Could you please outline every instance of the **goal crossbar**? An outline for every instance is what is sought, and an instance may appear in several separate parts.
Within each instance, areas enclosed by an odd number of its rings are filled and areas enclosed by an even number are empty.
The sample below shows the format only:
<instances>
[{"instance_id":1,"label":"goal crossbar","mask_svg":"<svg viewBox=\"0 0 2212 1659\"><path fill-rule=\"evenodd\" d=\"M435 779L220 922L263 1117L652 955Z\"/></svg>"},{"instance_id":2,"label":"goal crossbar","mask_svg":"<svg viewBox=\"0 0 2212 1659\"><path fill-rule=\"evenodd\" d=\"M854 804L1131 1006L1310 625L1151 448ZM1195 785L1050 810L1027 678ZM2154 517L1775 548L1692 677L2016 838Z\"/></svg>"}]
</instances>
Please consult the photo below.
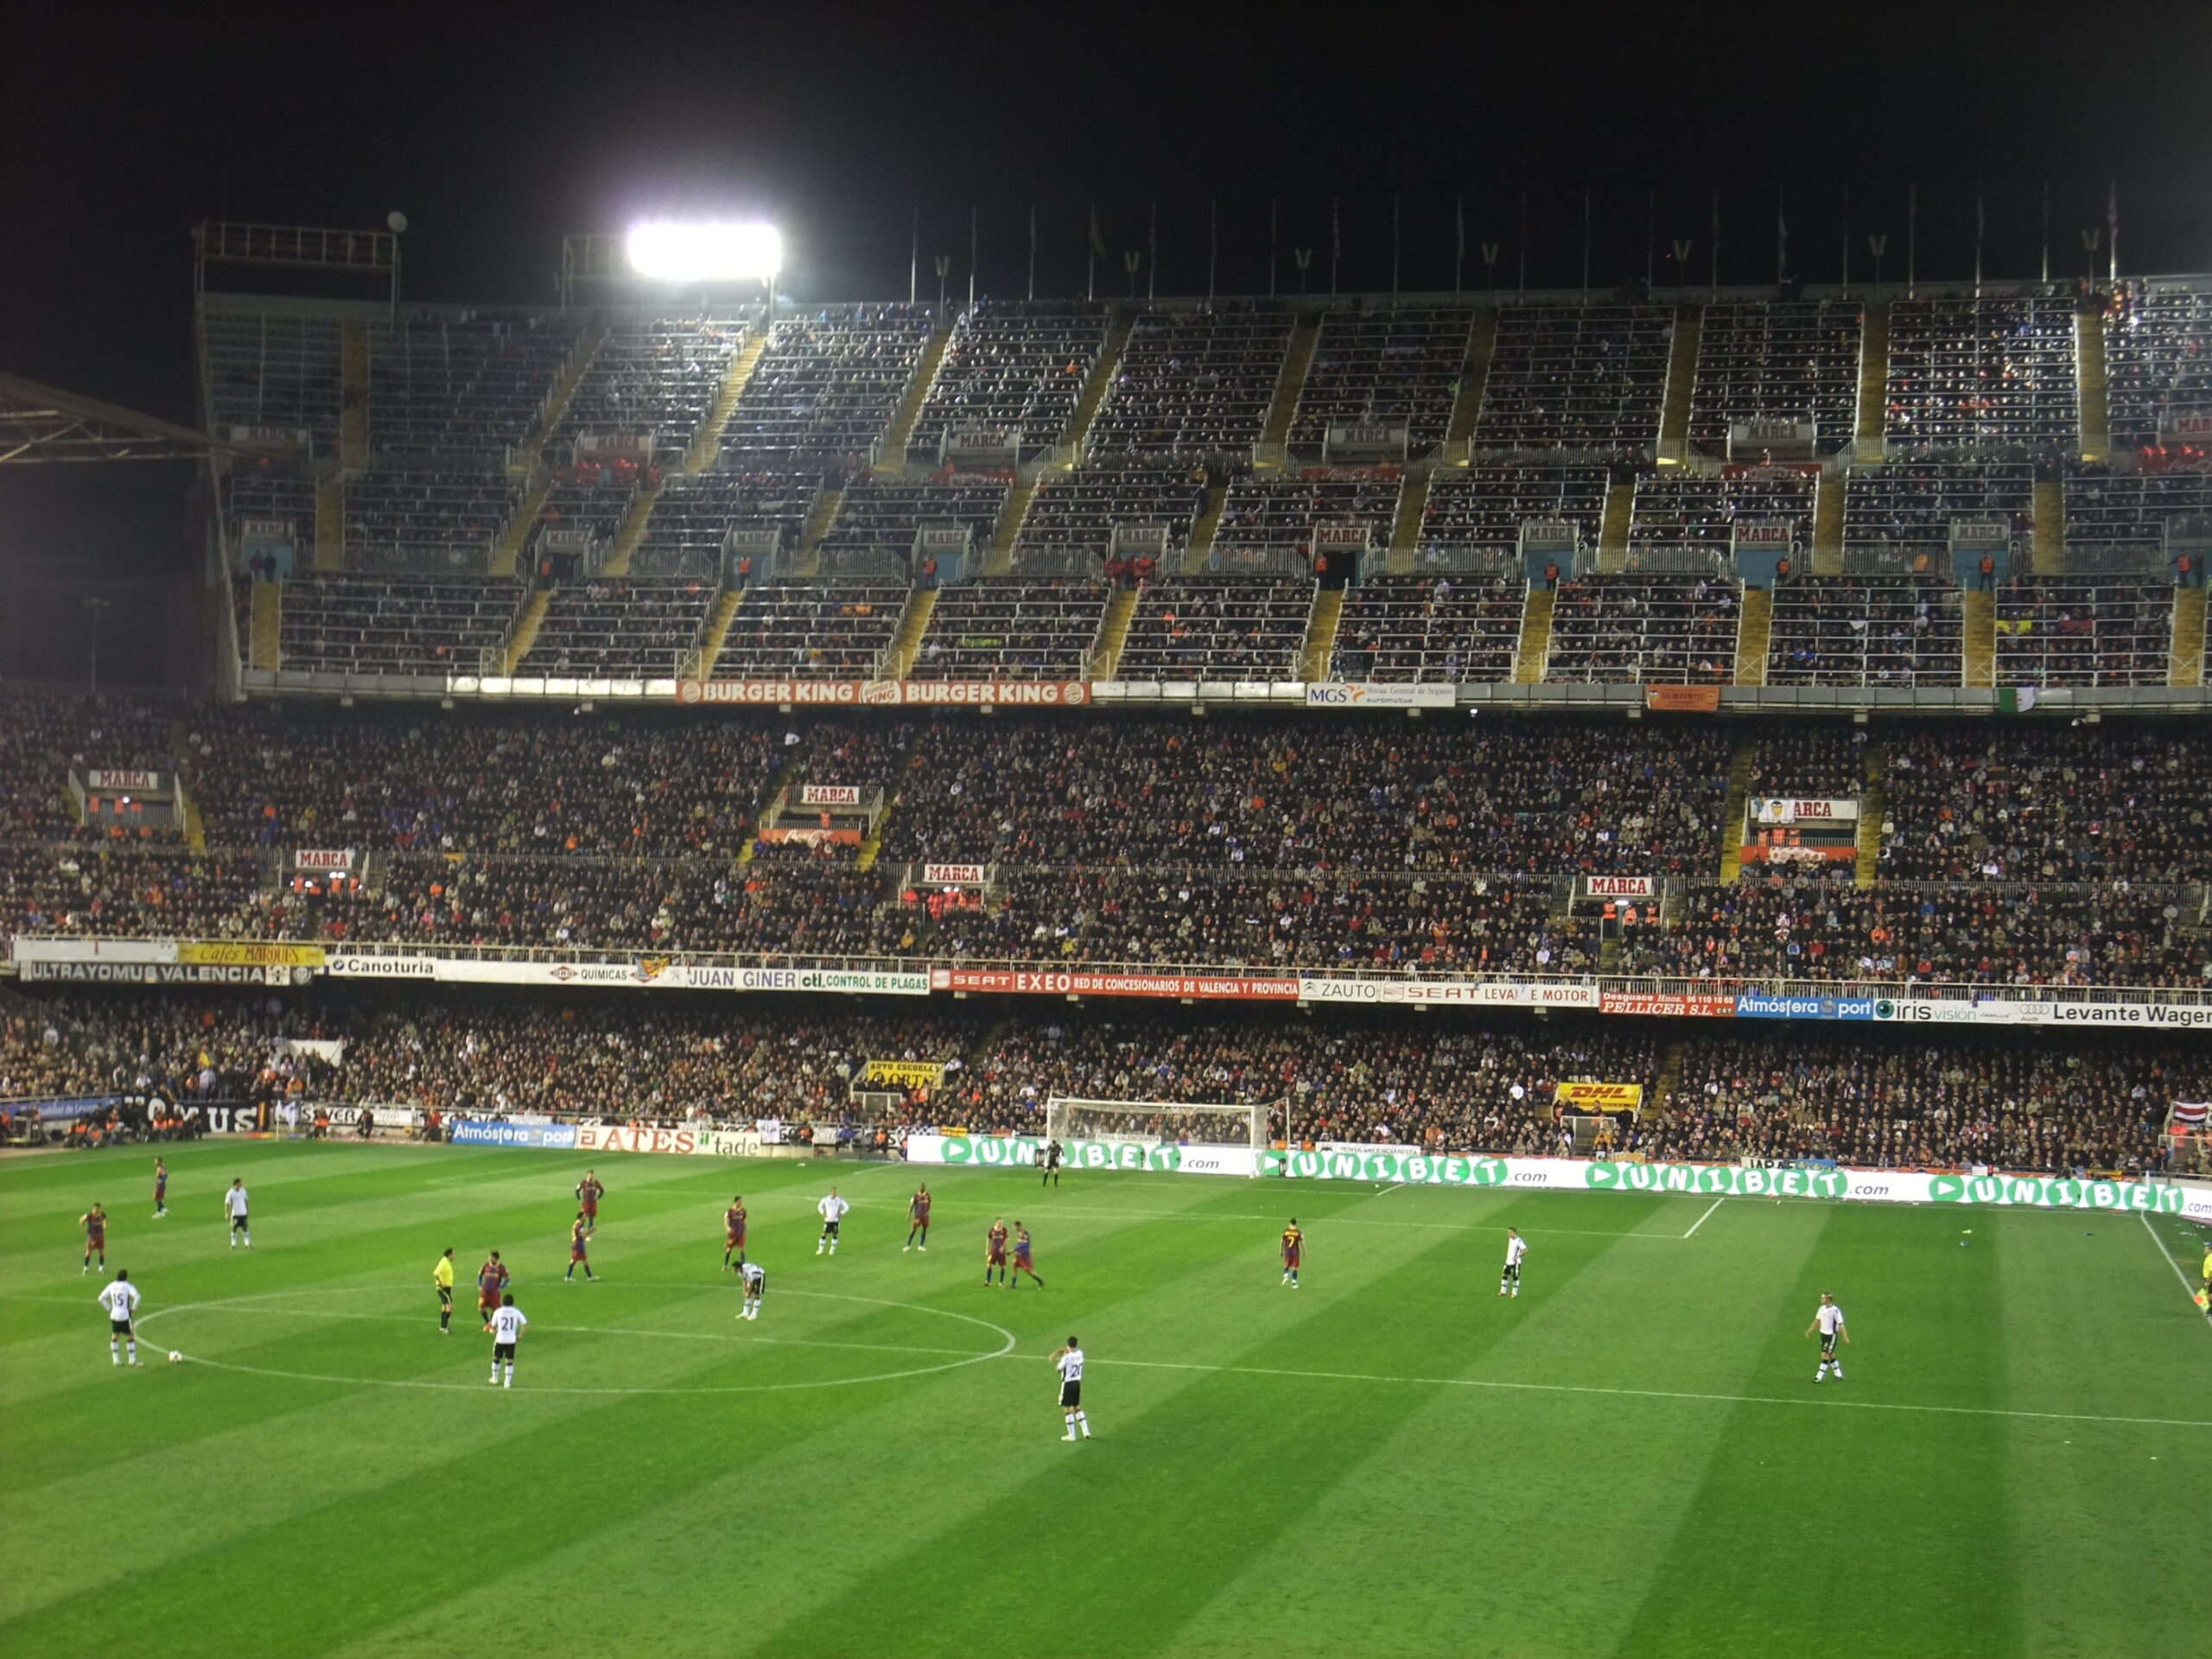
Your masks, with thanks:
<instances>
[{"instance_id":1,"label":"goal crossbar","mask_svg":"<svg viewBox=\"0 0 2212 1659\"><path fill-rule=\"evenodd\" d=\"M1046 1113L1047 1135L1065 1143L1075 1141L1141 1143L1151 1147L1184 1141L1201 1145L1247 1147L1256 1155L1268 1146L1268 1113L1278 1103L1201 1103L1100 1099L1053 1096L1047 1100Z\"/></svg>"}]
</instances>

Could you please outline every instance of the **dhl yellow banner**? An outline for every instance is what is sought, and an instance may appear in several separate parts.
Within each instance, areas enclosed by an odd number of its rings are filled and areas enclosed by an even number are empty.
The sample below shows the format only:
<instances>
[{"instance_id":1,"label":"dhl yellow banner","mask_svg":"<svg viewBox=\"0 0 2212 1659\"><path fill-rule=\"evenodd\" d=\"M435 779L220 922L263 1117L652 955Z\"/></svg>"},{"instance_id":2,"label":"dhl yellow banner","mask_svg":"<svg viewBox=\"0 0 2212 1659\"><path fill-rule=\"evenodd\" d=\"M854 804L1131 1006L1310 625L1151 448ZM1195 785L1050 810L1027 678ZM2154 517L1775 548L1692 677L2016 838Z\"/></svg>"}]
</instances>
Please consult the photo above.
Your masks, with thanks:
<instances>
[{"instance_id":1,"label":"dhl yellow banner","mask_svg":"<svg viewBox=\"0 0 2212 1659\"><path fill-rule=\"evenodd\" d=\"M885 1081L907 1086L934 1086L941 1081L946 1069L944 1064L900 1060L871 1059L867 1064L862 1075L862 1081Z\"/></svg>"},{"instance_id":2,"label":"dhl yellow banner","mask_svg":"<svg viewBox=\"0 0 2212 1659\"><path fill-rule=\"evenodd\" d=\"M1555 1098L1558 1105L1596 1112L1634 1111L1640 1109L1643 1090L1641 1084L1593 1082L1562 1082L1557 1085Z\"/></svg>"},{"instance_id":3,"label":"dhl yellow banner","mask_svg":"<svg viewBox=\"0 0 2212 1659\"><path fill-rule=\"evenodd\" d=\"M200 965L285 967L321 969L326 965L325 948L315 944L234 941L197 941L180 943L176 959L181 963Z\"/></svg>"}]
</instances>

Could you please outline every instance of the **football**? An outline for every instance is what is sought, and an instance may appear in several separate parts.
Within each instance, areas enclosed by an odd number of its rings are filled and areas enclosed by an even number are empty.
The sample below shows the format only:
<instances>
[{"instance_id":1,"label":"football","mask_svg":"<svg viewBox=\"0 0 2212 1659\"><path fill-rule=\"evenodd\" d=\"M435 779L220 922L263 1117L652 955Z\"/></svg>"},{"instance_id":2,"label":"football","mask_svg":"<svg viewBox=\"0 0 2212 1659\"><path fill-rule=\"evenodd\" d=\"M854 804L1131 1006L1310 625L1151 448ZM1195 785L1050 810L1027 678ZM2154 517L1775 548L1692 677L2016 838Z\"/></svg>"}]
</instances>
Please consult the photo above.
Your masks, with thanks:
<instances>
[{"instance_id":1,"label":"football","mask_svg":"<svg viewBox=\"0 0 2212 1659\"><path fill-rule=\"evenodd\" d=\"M170 1351L168 1355L168 1358L170 1363L182 1363L184 1357L179 1351Z\"/></svg>"}]
</instances>

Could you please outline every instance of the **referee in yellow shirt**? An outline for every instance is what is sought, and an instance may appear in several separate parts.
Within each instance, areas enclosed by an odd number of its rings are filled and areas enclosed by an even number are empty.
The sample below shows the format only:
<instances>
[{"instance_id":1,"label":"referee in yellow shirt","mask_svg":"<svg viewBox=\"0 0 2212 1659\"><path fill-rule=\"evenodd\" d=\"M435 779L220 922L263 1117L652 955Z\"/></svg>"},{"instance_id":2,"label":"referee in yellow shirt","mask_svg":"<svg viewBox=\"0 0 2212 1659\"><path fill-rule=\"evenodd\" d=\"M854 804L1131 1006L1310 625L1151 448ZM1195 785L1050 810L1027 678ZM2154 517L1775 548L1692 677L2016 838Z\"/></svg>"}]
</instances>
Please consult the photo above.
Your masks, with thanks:
<instances>
[{"instance_id":1,"label":"referee in yellow shirt","mask_svg":"<svg viewBox=\"0 0 2212 1659\"><path fill-rule=\"evenodd\" d=\"M441 1334L450 1334L450 1322L453 1308L454 1287L454 1248L448 1247L434 1266L434 1280L440 1304L439 1325Z\"/></svg>"}]
</instances>

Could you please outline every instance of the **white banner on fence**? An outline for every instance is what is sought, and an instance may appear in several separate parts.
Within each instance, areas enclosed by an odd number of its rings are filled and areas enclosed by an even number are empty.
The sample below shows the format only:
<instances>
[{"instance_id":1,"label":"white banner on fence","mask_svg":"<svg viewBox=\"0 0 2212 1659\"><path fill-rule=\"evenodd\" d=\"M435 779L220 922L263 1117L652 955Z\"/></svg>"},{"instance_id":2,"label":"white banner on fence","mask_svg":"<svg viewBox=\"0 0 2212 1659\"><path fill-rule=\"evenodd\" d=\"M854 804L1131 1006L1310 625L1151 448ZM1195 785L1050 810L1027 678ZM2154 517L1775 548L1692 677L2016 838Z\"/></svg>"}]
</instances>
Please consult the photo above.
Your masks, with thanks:
<instances>
[{"instance_id":1,"label":"white banner on fence","mask_svg":"<svg viewBox=\"0 0 2212 1659\"><path fill-rule=\"evenodd\" d=\"M622 988L927 995L931 976L925 970L906 971L820 969L726 967L650 957L609 962L555 962L333 953L326 959L326 971L337 977L433 980L440 982L580 986Z\"/></svg>"},{"instance_id":2,"label":"white banner on fence","mask_svg":"<svg viewBox=\"0 0 2212 1659\"><path fill-rule=\"evenodd\" d=\"M1599 1007L1601 995L1595 983L1517 983L1503 982L1342 978L1301 975L1298 999L1304 1001L1535 1007Z\"/></svg>"},{"instance_id":3,"label":"white banner on fence","mask_svg":"<svg viewBox=\"0 0 2212 1659\"><path fill-rule=\"evenodd\" d=\"M1308 707L1425 708L1451 708L1457 700L1457 686L1451 683L1421 683L1320 682L1306 684L1306 701Z\"/></svg>"}]
</instances>

